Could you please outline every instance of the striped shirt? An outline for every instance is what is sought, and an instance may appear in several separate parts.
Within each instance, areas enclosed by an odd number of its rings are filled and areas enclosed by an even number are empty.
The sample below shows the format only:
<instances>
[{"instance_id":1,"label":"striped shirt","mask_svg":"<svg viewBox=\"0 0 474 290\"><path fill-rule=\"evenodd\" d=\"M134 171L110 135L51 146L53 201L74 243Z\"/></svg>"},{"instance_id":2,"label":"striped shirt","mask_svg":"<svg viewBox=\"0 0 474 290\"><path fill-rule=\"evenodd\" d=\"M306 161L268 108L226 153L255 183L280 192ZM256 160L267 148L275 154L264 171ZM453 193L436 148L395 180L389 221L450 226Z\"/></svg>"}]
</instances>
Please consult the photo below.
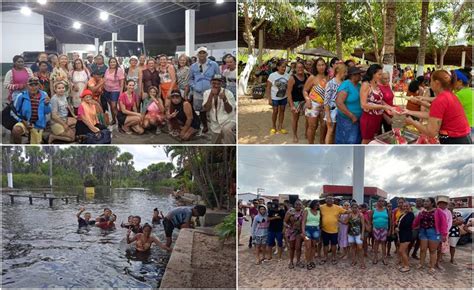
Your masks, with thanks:
<instances>
[{"instance_id":1,"label":"striped shirt","mask_svg":"<svg viewBox=\"0 0 474 290\"><path fill-rule=\"evenodd\" d=\"M324 99L324 103L325 107L326 105L330 107L331 109L336 107L336 101L337 91L341 83L337 83L336 79L334 78L327 83L325 90Z\"/></svg>"},{"instance_id":2,"label":"striped shirt","mask_svg":"<svg viewBox=\"0 0 474 290\"><path fill-rule=\"evenodd\" d=\"M32 113L30 121L31 123L35 123L38 119L38 110L39 102L41 95L38 90L38 92L37 93L33 95L30 93L31 111Z\"/></svg>"}]
</instances>

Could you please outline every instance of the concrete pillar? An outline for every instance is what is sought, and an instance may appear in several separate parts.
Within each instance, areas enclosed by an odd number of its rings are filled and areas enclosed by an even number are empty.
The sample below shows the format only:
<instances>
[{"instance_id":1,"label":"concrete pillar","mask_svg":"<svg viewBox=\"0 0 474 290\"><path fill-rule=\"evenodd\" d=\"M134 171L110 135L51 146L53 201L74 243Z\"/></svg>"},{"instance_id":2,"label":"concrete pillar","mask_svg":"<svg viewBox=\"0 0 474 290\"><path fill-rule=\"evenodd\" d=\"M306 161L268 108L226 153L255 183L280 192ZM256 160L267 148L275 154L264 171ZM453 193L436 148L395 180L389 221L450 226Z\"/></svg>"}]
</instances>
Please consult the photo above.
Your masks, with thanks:
<instances>
[{"instance_id":1,"label":"concrete pillar","mask_svg":"<svg viewBox=\"0 0 474 290\"><path fill-rule=\"evenodd\" d=\"M191 57L195 55L195 10L190 9L185 11L185 51L186 55Z\"/></svg>"},{"instance_id":2,"label":"concrete pillar","mask_svg":"<svg viewBox=\"0 0 474 290\"><path fill-rule=\"evenodd\" d=\"M114 41L118 40L118 33L114 32L116 33L112 33L112 41Z\"/></svg>"},{"instance_id":3,"label":"concrete pillar","mask_svg":"<svg viewBox=\"0 0 474 290\"><path fill-rule=\"evenodd\" d=\"M13 176L12 172L8 172L7 175L8 184L8 188L13 188Z\"/></svg>"},{"instance_id":4,"label":"concrete pillar","mask_svg":"<svg viewBox=\"0 0 474 290\"><path fill-rule=\"evenodd\" d=\"M99 50L100 45L99 42L99 38L94 38L95 52L96 56L97 55L100 53Z\"/></svg>"},{"instance_id":5,"label":"concrete pillar","mask_svg":"<svg viewBox=\"0 0 474 290\"><path fill-rule=\"evenodd\" d=\"M139 24L138 26L137 24L137 41L140 42L144 42L144 26L143 24Z\"/></svg>"},{"instance_id":6,"label":"concrete pillar","mask_svg":"<svg viewBox=\"0 0 474 290\"><path fill-rule=\"evenodd\" d=\"M264 39L264 33L263 29L260 29L259 32L258 49L258 64L260 65L262 62L263 55Z\"/></svg>"},{"instance_id":7,"label":"concrete pillar","mask_svg":"<svg viewBox=\"0 0 474 290\"><path fill-rule=\"evenodd\" d=\"M359 204L364 202L364 173L365 165L364 167L365 157L365 147L359 146L353 146L353 171L352 175L353 181L353 197Z\"/></svg>"},{"instance_id":8,"label":"concrete pillar","mask_svg":"<svg viewBox=\"0 0 474 290\"><path fill-rule=\"evenodd\" d=\"M461 67L464 68L465 66L466 55L466 51L462 51L461 60Z\"/></svg>"}]
</instances>

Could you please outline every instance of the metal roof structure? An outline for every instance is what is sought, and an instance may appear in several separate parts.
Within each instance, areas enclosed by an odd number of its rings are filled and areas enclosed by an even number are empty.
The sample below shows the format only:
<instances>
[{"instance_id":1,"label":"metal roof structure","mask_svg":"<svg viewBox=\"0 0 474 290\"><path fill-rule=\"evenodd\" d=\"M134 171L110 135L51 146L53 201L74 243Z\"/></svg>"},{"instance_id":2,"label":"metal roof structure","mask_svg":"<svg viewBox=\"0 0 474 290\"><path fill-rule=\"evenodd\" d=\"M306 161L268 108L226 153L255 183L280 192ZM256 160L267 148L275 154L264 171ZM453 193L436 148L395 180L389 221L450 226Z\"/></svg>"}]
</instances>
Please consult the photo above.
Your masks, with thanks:
<instances>
[{"instance_id":1,"label":"metal roof structure","mask_svg":"<svg viewBox=\"0 0 474 290\"><path fill-rule=\"evenodd\" d=\"M55 39L63 43L93 43L95 37L102 41L111 39L111 33L118 32L118 39L136 40L137 25L141 24L145 25L145 42L154 41L154 36L165 34L168 38L173 37L172 41L184 43L184 36L185 24L184 18L185 10L190 9L196 10L196 22L211 17L233 13L235 21L236 6L235 2L227 1L221 4L207 1L196 1L192 2L186 1L175 2L153 1L112 1L108 0L99 2L83 1L66 2L48 1L44 6L35 1L13 2L1 2L2 11L18 10L26 5L34 12L44 16L44 29L47 40ZM227 33L222 41L235 39L236 28L234 23L233 29L226 25ZM107 12L109 16L108 20L102 21L99 16L102 11ZM82 28L78 30L72 28L73 21L77 21L82 24ZM196 41L200 40L198 28L196 30Z\"/></svg>"},{"instance_id":2,"label":"metal roof structure","mask_svg":"<svg viewBox=\"0 0 474 290\"><path fill-rule=\"evenodd\" d=\"M324 185L323 184L321 197L325 197L329 195L352 195L353 193L353 187L351 186L335 185ZM368 186L364 187L364 196L378 196L382 197L387 198L387 192L377 187L366 187Z\"/></svg>"}]
</instances>

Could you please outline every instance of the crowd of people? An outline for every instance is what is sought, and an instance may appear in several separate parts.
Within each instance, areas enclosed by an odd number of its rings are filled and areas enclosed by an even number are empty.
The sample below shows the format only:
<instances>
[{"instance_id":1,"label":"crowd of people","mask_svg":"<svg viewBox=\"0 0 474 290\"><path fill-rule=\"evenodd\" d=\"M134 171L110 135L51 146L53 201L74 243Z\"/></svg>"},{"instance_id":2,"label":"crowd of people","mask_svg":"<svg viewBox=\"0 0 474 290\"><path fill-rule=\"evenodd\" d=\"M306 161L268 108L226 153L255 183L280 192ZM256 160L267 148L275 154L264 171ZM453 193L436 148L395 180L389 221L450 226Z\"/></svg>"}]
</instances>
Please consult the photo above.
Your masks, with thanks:
<instances>
[{"instance_id":1,"label":"crowd of people","mask_svg":"<svg viewBox=\"0 0 474 290\"><path fill-rule=\"evenodd\" d=\"M384 72L381 65L375 63L365 68L351 60L344 61L334 58L328 63L322 58L305 60L299 59L289 65L286 59L273 59L259 70L259 75L268 74L265 95L273 109L270 134L289 134L283 126L286 106L290 107L292 122L293 143L298 143L298 126L299 116L306 117L305 136L309 144L315 143L315 135L319 128L319 144L366 144L372 141L380 134L391 131L396 118L402 117L403 122L402 127L412 125L422 137L419 142L438 142L442 144L471 144L474 127L472 111L473 90L471 86L472 77L470 68L457 69L450 72L443 70L429 70L422 76L416 78L414 73L408 66L404 71L398 65L394 66L393 75L394 86L390 86L390 73ZM405 84L400 89L405 89L407 104L404 108L394 105L395 90L400 88L399 83Z\"/></svg>"},{"instance_id":2,"label":"crowd of people","mask_svg":"<svg viewBox=\"0 0 474 290\"><path fill-rule=\"evenodd\" d=\"M134 247L137 252L149 252L153 243L164 250L171 252L172 236L174 229L190 228L194 228L196 224L199 225L199 217L205 216L206 208L204 205L197 205L193 206L187 206L177 207L173 209L165 216L162 212L155 208L152 215L151 224L147 223L141 226L141 216L129 216L126 223L122 222L120 227L127 229L126 240L127 244L134 243ZM86 207L81 207L76 215L78 222L79 232L88 231L90 227L95 226L103 230L116 230L115 223L118 217L109 208L105 208L103 213L93 220L90 212L84 212ZM152 234L153 228L162 225L166 238L166 242L162 243L156 236ZM193 217L196 219L193 221Z\"/></svg>"},{"instance_id":3,"label":"crowd of people","mask_svg":"<svg viewBox=\"0 0 474 290\"><path fill-rule=\"evenodd\" d=\"M368 259L374 266L380 262L384 265L388 265L388 259L393 253L398 259L397 267L400 272L409 272L415 263L418 270L427 267L430 273L435 274L437 269L442 270L443 257L449 253L449 262L455 265L455 249L461 235L466 232L472 232L474 224L472 218L466 226L460 213L455 211L453 202L446 195L435 198L417 199L415 204L407 202L404 198L399 198L395 209L381 197L371 209L366 203L359 204L354 200L341 200L328 195L323 202L318 200L306 201L297 200L292 204L287 200L281 204L277 198L266 204L263 198L253 200L251 205L245 205L240 201L238 205L238 233L239 247L244 245L240 243L242 227L247 220L247 210L251 219L249 248L255 247L255 265L267 263L276 257L280 262L285 247L288 251L288 269L297 267L311 269L330 263L334 265L343 260L350 259L352 268L359 264L361 269L366 269ZM410 257L415 261L410 263Z\"/></svg>"},{"instance_id":4,"label":"crowd of people","mask_svg":"<svg viewBox=\"0 0 474 290\"><path fill-rule=\"evenodd\" d=\"M103 55L87 55L87 60L81 60L79 53L74 53L71 62L66 55L48 55L44 53L38 54L38 61L30 67L26 66L23 57L18 55L13 58L13 68L7 72L3 84L8 91L7 104L2 113L3 119L2 124L11 131L13 143L22 143L22 136L28 136L30 144L39 144L43 142L43 133L46 129L51 132L47 142L52 143L58 140L62 142L80 142L87 143L94 133L97 137L100 132L110 134L116 127L121 133L141 135L145 133L158 134L165 132L182 141L188 141L199 135L207 134L212 143L235 144L236 134L236 58L230 54L224 55L221 66L208 53L206 47L200 47L192 58L182 54L176 60L163 54L155 57L147 56L131 56L125 66L122 58L110 57L106 63Z\"/></svg>"}]
</instances>

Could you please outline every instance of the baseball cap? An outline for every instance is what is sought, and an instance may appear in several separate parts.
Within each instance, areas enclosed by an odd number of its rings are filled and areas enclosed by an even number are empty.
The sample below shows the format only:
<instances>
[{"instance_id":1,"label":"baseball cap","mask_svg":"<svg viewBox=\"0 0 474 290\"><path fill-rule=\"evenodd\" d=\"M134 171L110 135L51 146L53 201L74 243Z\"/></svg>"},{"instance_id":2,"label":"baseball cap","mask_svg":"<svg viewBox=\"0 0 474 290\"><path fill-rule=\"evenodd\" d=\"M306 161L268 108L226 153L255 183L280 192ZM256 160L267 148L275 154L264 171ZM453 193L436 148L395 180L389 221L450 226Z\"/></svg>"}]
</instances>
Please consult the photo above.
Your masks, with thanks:
<instances>
[{"instance_id":1,"label":"baseball cap","mask_svg":"<svg viewBox=\"0 0 474 290\"><path fill-rule=\"evenodd\" d=\"M29 78L27 83L28 85L33 84L39 84L39 78L38 78L35 76Z\"/></svg>"},{"instance_id":2,"label":"baseball cap","mask_svg":"<svg viewBox=\"0 0 474 290\"><path fill-rule=\"evenodd\" d=\"M207 48L203 46L204 47L199 47L196 52L196 54L199 54L201 52L206 52L207 54Z\"/></svg>"},{"instance_id":3,"label":"baseball cap","mask_svg":"<svg viewBox=\"0 0 474 290\"><path fill-rule=\"evenodd\" d=\"M86 90L83 91L81 95L81 98L85 98L84 97L89 95L91 96L93 95L91 91L91 90L86 89Z\"/></svg>"}]
</instances>

